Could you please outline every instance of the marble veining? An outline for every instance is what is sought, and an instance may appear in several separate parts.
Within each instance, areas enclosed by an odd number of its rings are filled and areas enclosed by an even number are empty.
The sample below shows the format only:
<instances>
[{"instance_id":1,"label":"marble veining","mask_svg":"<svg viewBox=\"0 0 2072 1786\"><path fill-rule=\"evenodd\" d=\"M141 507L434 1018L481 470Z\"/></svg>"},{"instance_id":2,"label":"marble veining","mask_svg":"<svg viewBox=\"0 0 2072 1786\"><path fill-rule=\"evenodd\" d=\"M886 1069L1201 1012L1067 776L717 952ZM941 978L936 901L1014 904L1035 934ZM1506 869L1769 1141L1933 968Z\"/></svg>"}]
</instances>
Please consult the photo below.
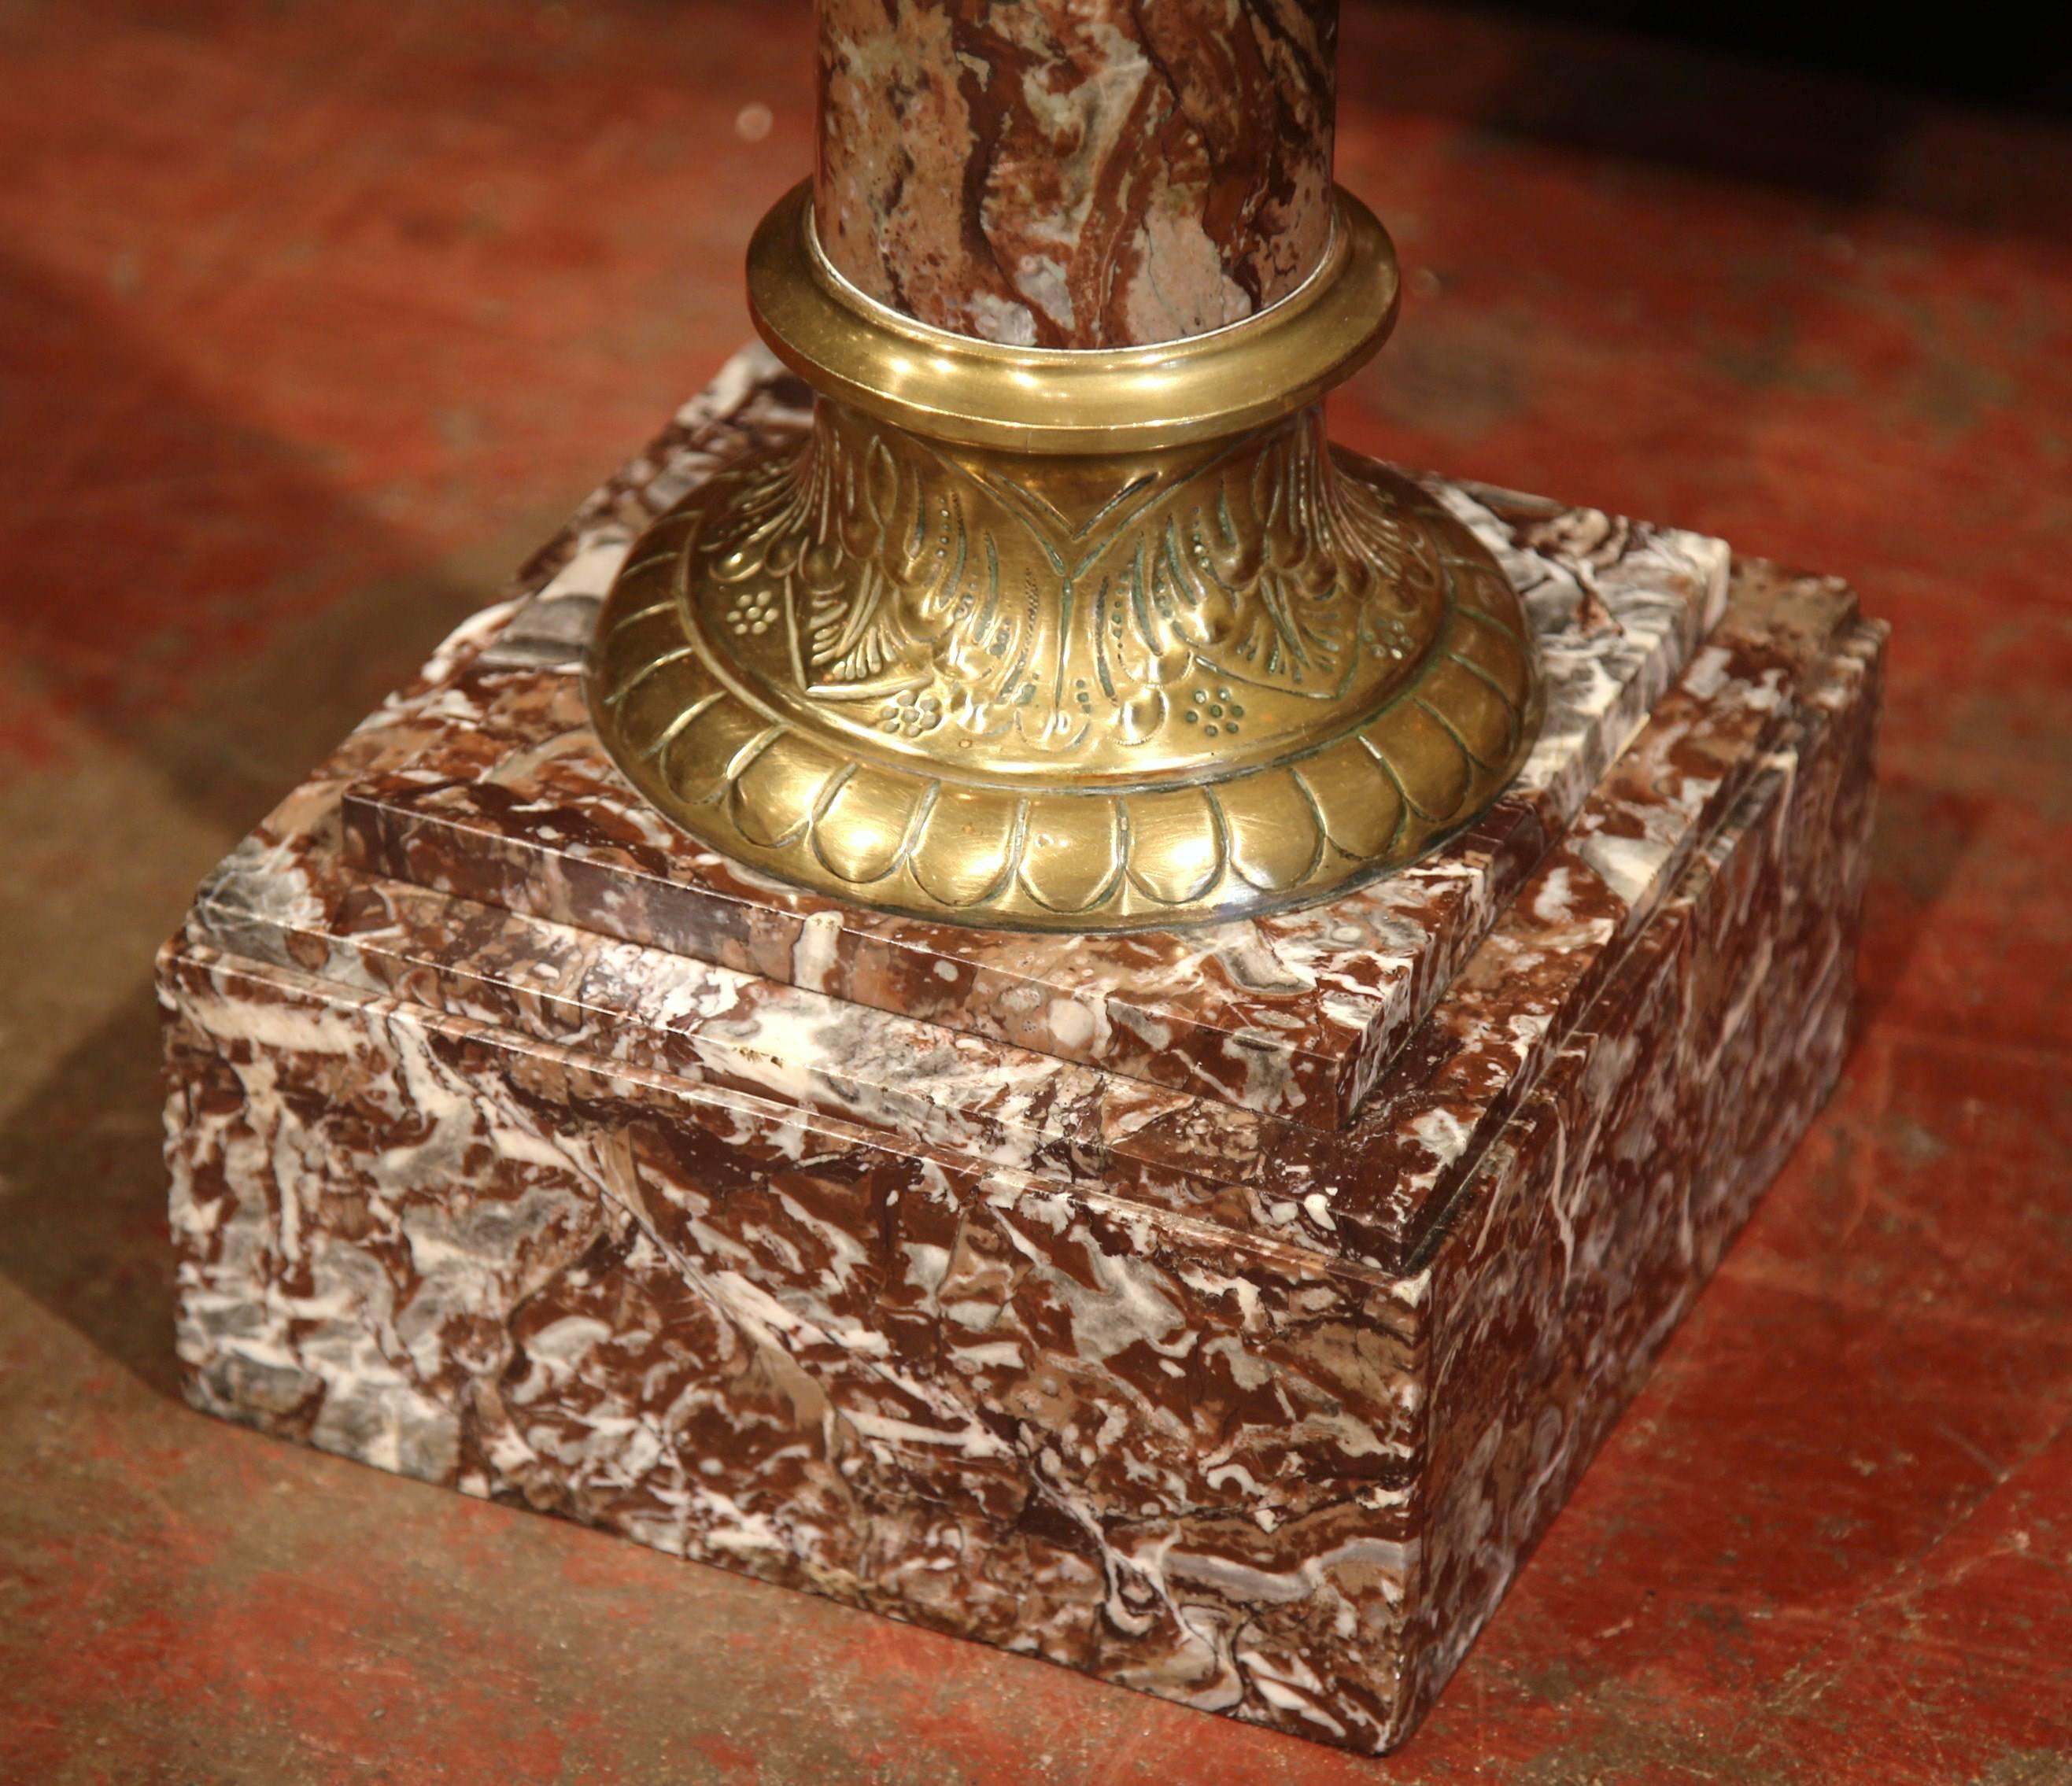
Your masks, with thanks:
<instances>
[{"instance_id":1,"label":"marble veining","mask_svg":"<svg viewBox=\"0 0 2072 1786\"><path fill-rule=\"evenodd\" d=\"M1007 343L1076 349L1153 343L1211 330L1256 313L1297 286L1322 257L1330 230L1336 0L821 0L816 230L832 263L865 294L940 328Z\"/></svg>"},{"instance_id":2,"label":"marble veining","mask_svg":"<svg viewBox=\"0 0 2072 1786\"><path fill-rule=\"evenodd\" d=\"M752 363L680 416L667 435L279 806L209 881L161 960L180 1366L197 1407L433 1483L582 1521L659 1549L1075 1668L1117 1685L1366 1754L1400 1743L1441 1689L1834 1081L1845 1044L1871 810L1883 639L1840 584L1737 563L1720 614L1602 749L1543 767L1533 840L1513 852L1347 1123L1326 1127L854 995L845 967L868 933L741 894L736 965L635 934L656 909L631 816L613 852L580 855L520 826L434 827L447 876L372 872L349 827L353 797L440 764L469 789L554 787L570 733L545 725L588 599L656 495L722 459L746 433L789 427L796 399ZM1510 521L1516 550L1559 565L1593 622L1621 524L1544 504ZM1156 1024L1159 992L1146 973L1122 1003Z\"/></svg>"},{"instance_id":3,"label":"marble veining","mask_svg":"<svg viewBox=\"0 0 2072 1786\"><path fill-rule=\"evenodd\" d=\"M327 852L339 790L366 762L333 765L212 880L197 902L193 937L252 959L314 968L339 982L413 996L551 1039L815 1108L990 1160L1056 1170L1243 1230L1375 1263L1404 1258L1697 851L1800 724L1800 698L1782 698L1840 630L1844 656L1861 649L1846 595L1830 584L1749 576L1699 675L1709 695L1674 690L1424 1020L1393 1073L1349 1127L1327 1132L1061 1061L1050 1056L508 909L516 901L474 901L352 872ZM462 723L458 681L424 698L434 724ZM401 756L421 743L421 732L398 725L390 746ZM1609 881L1591 863L1615 843L1622 872ZM281 897L293 861L298 897Z\"/></svg>"},{"instance_id":4,"label":"marble veining","mask_svg":"<svg viewBox=\"0 0 2072 1786\"><path fill-rule=\"evenodd\" d=\"M438 971L385 996L183 942L165 960L182 1361L199 1406L429 1480L584 1520L659 1548L1021 1651L1191 1705L1366 1752L1398 1742L1441 1685L1838 1067L1864 831L1876 638L1838 658L1788 753L1773 753L1650 921L1413 1262L1383 1271L1030 1171L988 1167L824 1114L598 1057L426 1004Z\"/></svg>"}]
</instances>

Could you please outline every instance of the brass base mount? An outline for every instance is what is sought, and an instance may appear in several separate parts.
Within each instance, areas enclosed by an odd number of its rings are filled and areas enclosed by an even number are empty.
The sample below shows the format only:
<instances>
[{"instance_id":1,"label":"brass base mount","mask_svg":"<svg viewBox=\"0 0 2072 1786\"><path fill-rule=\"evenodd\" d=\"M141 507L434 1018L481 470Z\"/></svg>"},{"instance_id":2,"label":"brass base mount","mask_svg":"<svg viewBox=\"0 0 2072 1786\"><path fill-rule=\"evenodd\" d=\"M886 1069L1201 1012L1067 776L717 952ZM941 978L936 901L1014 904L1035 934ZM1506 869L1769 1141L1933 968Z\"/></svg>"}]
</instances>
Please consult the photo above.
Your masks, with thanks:
<instances>
[{"instance_id":1,"label":"brass base mount","mask_svg":"<svg viewBox=\"0 0 2072 1786\"><path fill-rule=\"evenodd\" d=\"M1325 443L1320 398L1379 348L1396 310L1393 250L1372 215L1341 192L1331 250L1305 286L1265 312L1215 333L1145 348L1083 351L1015 348L947 334L885 309L849 286L819 253L804 187L767 216L750 250L750 306L766 340L819 394L808 432L710 478L637 541L602 608L586 680L597 730L619 766L652 804L702 842L786 881L865 905L962 923L1054 931L1170 928L1322 899L1404 864L1475 817L1517 771L1539 728L1540 685L1523 607L1495 562L1470 532L1412 483Z\"/></svg>"}]
</instances>

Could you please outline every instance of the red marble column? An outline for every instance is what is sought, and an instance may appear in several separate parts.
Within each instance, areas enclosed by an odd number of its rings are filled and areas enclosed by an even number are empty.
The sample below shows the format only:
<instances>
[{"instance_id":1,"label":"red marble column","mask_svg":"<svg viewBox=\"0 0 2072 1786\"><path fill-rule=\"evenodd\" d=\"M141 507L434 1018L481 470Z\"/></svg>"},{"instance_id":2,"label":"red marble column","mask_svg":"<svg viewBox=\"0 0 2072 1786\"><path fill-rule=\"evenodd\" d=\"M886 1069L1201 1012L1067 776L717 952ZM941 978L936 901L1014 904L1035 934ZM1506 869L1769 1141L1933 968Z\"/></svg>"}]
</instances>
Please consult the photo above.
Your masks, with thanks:
<instances>
[{"instance_id":1,"label":"red marble column","mask_svg":"<svg viewBox=\"0 0 2072 1786\"><path fill-rule=\"evenodd\" d=\"M1251 315L1296 287L1318 261L1329 237L1338 0L819 0L820 96L816 199L820 238L831 261L863 292L935 326L993 341L1092 348L1154 342L1204 331Z\"/></svg>"}]
</instances>

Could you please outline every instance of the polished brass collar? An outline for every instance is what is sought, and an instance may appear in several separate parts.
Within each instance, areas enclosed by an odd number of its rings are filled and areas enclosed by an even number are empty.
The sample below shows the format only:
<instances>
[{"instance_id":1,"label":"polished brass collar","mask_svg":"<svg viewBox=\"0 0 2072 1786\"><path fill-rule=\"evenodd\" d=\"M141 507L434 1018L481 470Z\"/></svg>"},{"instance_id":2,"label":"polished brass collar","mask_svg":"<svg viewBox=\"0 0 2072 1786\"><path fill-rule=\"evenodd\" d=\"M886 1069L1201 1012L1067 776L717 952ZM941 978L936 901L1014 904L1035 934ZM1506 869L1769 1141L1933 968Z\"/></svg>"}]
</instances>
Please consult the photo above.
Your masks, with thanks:
<instances>
[{"instance_id":1,"label":"polished brass collar","mask_svg":"<svg viewBox=\"0 0 2072 1786\"><path fill-rule=\"evenodd\" d=\"M919 322L864 295L831 265L814 238L809 187L803 183L778 203L757 228L748 253L750 314L772 351L820 392L862 413L946 443L1013 452L1102 454L1228 437L1294 413L1352 375L1380 349L1395 322L1400 294L1392 244L1371 211L1342 192L1325 257L1304 284L1268 309L1215 331L1145 347L1081 350L1013 347L959 335Z\"/></svg>"}]
</instances>

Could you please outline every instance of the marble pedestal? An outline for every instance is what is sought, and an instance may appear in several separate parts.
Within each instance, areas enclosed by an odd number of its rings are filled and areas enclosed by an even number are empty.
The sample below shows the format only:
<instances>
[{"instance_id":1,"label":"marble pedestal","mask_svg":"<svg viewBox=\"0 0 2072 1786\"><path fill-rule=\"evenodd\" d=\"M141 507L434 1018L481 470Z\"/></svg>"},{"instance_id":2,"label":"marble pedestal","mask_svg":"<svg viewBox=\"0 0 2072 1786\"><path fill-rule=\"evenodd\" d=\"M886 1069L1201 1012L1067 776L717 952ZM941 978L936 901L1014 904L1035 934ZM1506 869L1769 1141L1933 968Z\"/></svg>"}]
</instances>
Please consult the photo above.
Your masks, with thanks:
<instances>
[{"instance_id":1,"label":"marble pedestal","mask_svg":"<svg viewBox=\"0 0 2072 1786\"><path fill-rule=\"evenodd\" d=\"M717 462L802 421L803 391L746 355L405 689L372 717L216 872L162 959L180 1360L196 1406L387 1468L600 1525L663 1550L1058 1662L1189 1704L1363 1751L1400 1742L1440 1690L1836 1078L1844 1049L1869 815L1881 637L1839 585L1733 558L1720 542L1463 486L1432 487L1492 545L1527 595L1550 675L1548 729L1518 787L1433 859L1330 906L1183 934L1063 940L932 927L788 893L707 853L642 810L588 731L575 673L587 622L634 532Z\"/></svg>"}]
</instances>

